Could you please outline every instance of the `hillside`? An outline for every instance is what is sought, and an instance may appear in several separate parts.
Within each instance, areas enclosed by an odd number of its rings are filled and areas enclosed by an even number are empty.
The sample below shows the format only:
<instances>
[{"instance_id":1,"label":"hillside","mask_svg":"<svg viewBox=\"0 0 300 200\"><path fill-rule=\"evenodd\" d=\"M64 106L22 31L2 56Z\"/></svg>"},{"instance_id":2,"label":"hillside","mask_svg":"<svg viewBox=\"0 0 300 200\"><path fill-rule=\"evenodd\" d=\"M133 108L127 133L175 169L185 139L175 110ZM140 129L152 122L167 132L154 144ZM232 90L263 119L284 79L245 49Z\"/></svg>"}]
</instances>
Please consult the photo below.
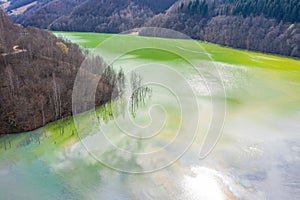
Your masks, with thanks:
<instances>
[{"instance_id":1,"label":"hillside","mask_svg":"<svg viewBox=\"0 0 300 200\"><path fill-rule=\"evenodd\" d=\"M144 24L147 26L155 26L168 28L183 32L193 38L199 39L210 42L227 46L257 51L294 57L300 57L300 26L299 22L300 10L300 2L296 0L226 0L204 1L197 0L193 1L182 0L173 5L167 12L157 15ZM297 15L292 13L298 13Z\"/></svg>"},{"instance_id":2,"label":"hillside","mask_svg":"<svg viewBox=\"0 0 300 200\"><path fill-rule=\"evenodd\" d=\"M9 21L4 13L0 11L0 97L0 134L13 133L28 131L42 126L48 123L72 114L72 91L76 75L79 68L84 59L84 53L80 50L78 46L61 40L57 38L52 34L46 31L31 27L25 28L15 25ZM115 81L116 73L110 69L109 72L110 81L104 75L88 73L89 80L96 76L100 76L96 97L95 104L100 105L110 100ZM104 69L103 63L98 62L97 68ZM86 107L84 108L79 108L81 112L90 108Z\"/></svg>"},{"instance_id":3,"label":"hillside","mask_svg":"<svg viewBox=\"0 0 300 200\"><path fill-rule=\"evenodd\" d=\"M152 17L156 14L164 11L170 7L177 0L166 0L162 1L156 0L81 0L36 0L38 1L30 0L3 0L11 3L6 8L7 13L9 13L12 20L25 26L35 26L41 28L46 28L54 30L86 31L109 32L118 32L142 26L146 20ZM24 8L29 5L28 9L21 13L14 14L16 9Z\"/></svg>"},{"instance_id":4,"label":"hillside","mask_svg":"<svg viewBox=\"0 0 300 200\"><path fill-rule=\"evenodd\" d=\"M12 20L25 26L34 26L42 28L47 28L51 30L72 31L82 31L116 33L143 26L151 26L169 28L182 32L193 38L207 41L227 46L300 58L300 2L297 0L165 0L161 1L157 0L45 0L2 0L2 4L4 5ZM16 12L16 10L23 10L23 12Z\"/></svg>"}]
</instances>

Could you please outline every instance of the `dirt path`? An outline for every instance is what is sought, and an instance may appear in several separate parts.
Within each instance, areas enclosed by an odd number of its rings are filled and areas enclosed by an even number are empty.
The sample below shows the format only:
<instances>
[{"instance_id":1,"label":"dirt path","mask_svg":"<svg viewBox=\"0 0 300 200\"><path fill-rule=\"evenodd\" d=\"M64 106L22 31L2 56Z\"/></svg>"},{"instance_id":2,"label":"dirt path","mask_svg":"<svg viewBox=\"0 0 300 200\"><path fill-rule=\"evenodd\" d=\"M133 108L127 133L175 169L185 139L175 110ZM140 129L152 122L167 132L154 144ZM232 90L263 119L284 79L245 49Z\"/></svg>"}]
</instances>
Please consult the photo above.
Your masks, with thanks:
<instances>
[{"instance_id":1,"label":"dirt path","mask_svg":"<svg viewBox=\"0 0 300 200\"><path fill-rule=\"evenodd\" d=\"M18 45L14 45L16 46L13 46L13 52L11 53L3 53L0 55L4 56L15 55L21 53L27 52L27 50L25 49L21 49Z\"/></svg>"}]
</instances>

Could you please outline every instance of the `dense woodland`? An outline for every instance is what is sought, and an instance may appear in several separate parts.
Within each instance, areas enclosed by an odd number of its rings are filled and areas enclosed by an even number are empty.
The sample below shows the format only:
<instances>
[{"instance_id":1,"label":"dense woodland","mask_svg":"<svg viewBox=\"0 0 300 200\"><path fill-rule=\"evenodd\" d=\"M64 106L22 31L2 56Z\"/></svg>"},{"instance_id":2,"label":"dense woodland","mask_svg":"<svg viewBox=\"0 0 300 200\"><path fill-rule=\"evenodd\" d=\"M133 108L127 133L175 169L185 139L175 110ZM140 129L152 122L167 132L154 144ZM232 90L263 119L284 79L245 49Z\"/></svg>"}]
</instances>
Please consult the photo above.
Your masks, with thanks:
<instances>
[{"instance_id":1,"label":"dense woodland","mask_svg":"<svg viewBox=\"0 0 300 200\"><path fill-rule=\"evenodd\" d=\"M289 10L293 5L297 13L300 8L300 2L289 0L277 0L280 4L274 4L275 1L267 0L237 0L203 1L197 0L195 1L182 1L168 10L168 12L157 15L146 23L146 26L158 26L177 30L185 33L193 38L199 39L227 46L263 52L283 55L295 57L300 57L300 28L299 19L288 20L291 15L283 10ZM278 10L278 5L286 5L286 7L281 6L279 14L274 18L267 17L275 15L273 10ZM257 10L261 10L261 12L256 11L252 6L256 5ZM270 11L264 14L266 6Z\"/></svg>"},{"instance_id":2,"label":"dense woodland","mask_svg":"<svg viewBox=\"0 0 300 200\"><path fill-rule=\"evenodd\" d=\"M300 4L299 0L225 0L224 6L219 10L218 14L225 15L239 15L244 17L265 15L266 18L273 18L279 21L292 22L300 22Z\"/></svg>"},{"instance_id":3,"label":"dense woodland","mask_svg":"<svg viewBox=\"0 0 300 200\"><path fill-rule=\"evenodd\" d=\"M182 1L178 7L178 11L194 16L211 17L220 15L235 16L252 17L264 15L267 18L275 19L279 21L292 22L300 22L300 4L298 0L195 0L193 1Z\"/></svg>"},{"instance_id":4,"label":"dense woodland","mask_svg":"<svg viewBox=\"0 0 300 200\"><path fill-rule=\"evenodd\" d=\"M25 28L12 24L6 17L4 13L0 11L0 106L0 134L20 132L32 130L53 121L63 118L72 114L72 94L75 77L83 61L88 62L94 68L99 70L90 70L86 72L87 79L91 81L97 81L98 86L95 101L85 105L81 108L77 108L76 112L82 112L90 109L93 104L100 105L111 100L113 92L115 94L118 80L124 80L124 76L123 72L116 73L111 67L105 65L101 58L89 55L90 59L85 61L86 52L84 52L76 45L69 43L57 38L52 34L46 31L31 27ZM94 77L99 77L100 82Z\"/></svg>"},{"instance_id":5,"label":"dense woodland","mask_svg":"<svg viewBox=\"0 0 300 200\"><path fill-rule=\"evenodd\" d=\"M53 30L76 31L83 31L117 33L131 29L144 26L150 26L170 28L184 33L193 38L203 40L228 46L270 53L278 54L300 58L300 0L54 0L38 0L37 3L22 14L9 16L15 21L25 26L34 26ZM32 0L11 0L10 6L6 9L9 14L13 9L35 1Z\"/></svg>"},{"instance_id":6,"label":"dense woodland","mask_svg":"<svg viewBox=\"0 0 300 200\"><path fill-rule=\"evenodd\" d=\"M289 56L300 58L300 1L296 0L168 0L161 1L157 0L42 0L35 1L31 0L11 0L5 12L10 13L15 9L33 2L37 2L23 13L18 15L10 15L11 19L27 28L15 25L8 20L4 12L0 11L0 114L0 134L31 130L50 122L72 114L71 95L76 74L87 52L83 52L75 45L57 38L49 32L31 27L32 26L54 30L106 32L115 33L138 27L149 26L170 28L184 33L193 38L233 47ZM96 106L110 100L112 91L119 78L123 80L124 74L115 72L110 67L101 76L96 95ZM105 65L101 58L92 58L92 64L104 69ZM88 105L80 109L80 112L89 109ZM94 76L100 76L100 73L89 73Z\"/></svg>"}]
</instances>

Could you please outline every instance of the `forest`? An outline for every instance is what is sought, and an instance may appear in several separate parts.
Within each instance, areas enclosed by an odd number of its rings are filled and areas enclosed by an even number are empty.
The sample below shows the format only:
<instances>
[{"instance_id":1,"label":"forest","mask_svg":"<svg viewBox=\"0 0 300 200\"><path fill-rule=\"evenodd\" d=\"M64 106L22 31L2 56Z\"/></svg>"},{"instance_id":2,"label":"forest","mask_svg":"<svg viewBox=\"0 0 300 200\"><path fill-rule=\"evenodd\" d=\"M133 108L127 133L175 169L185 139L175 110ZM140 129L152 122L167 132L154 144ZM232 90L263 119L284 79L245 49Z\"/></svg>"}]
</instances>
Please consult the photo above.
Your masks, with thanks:
<instances>
[{"instance_id":1,"label":"forest","mask_svg":"<svg viewBox=\"0 0 300 200\"><path fill-rule=\"evenodd\" d=\"M118 33L132 29L147 26L161 27L168 28L182 32L193 38L232 47L288 56L300 58L300 2L297 0L176 0L166 0L162 1L154 0L81 0L59 0L55 1L45 0L39 0L36 4L20 15L11 15L10 18L14 21L25 26L31 26L58 31L74 31L93 32ZM27 4L33 2L32 0L24 0L18 1L12 0L10 6L6 9L8 13L18 6Z\"/></svg>"},{"instance_id":2,"label":"forest","mask_svg":"<svg viewBox=\"0 0 300 200\"><path fill-rule=\"evenodd\" d=\"M168 28L183 32L193 38L232 47L257 51L294 57L300 57L300 27L299 23L300 11L300 2L295 0L229 0L215 0L211 1L205 0L197 0L193 1L184 1L170 8L168 12L157 15L147 22L145 26L156 26Z\"/></svg>"},{"instance_id":3,"label":"forest","mask_svg":"<svg viewBox=\"0 0 300 200\"><path fill-rule=\"evenodd\" d=\"M51 33L34 27L23 28L10 22L4 13L0 11L0 97L0 134L24 132L38 128L46 124L72 115L72 94L74 82L78 71L83 61L90 64L90 70L85 73L89 81L97 81L98 85L96 92L95 102L88 106L88 104L81 108L75 110L80 113L91 109L93 105L101 105L109 101L114 97L112 95L118 81L124 79L124 75L122 71L116 72L111 66L107 66L100 57L89 55L88 51L83 50L76 45L68 42L55 36ZM94 77L99 77L99 83ZM120 88L117 92L121 92ZM87 85L82 87L88 87Z\"/></svg>"}]
</instances>

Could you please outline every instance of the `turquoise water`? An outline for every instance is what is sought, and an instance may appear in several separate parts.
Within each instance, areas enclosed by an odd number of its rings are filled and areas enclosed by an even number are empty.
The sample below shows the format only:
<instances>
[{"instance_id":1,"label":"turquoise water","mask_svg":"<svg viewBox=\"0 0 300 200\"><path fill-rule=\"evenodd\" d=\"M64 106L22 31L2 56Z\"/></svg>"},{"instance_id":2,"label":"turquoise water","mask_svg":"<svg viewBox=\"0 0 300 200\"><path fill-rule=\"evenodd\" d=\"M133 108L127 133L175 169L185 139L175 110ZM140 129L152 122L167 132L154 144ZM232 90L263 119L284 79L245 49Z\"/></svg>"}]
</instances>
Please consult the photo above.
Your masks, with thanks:
<instances>
[{"instance_id":1,"label":"turquoise water","mask_svg":"<svg viewBox=\"0 0 300 200\"><path fill-rule=\"evenodd\" d=\"M300 82L284 78L300 71L285 72L277 70L214 62L204 50L193 46L189 49L185 46L176 50L179 55L201 54L198 60L187 61L178 55L178 59L155 59L148 55L161 54L161 49L148 51L143 49L121 55L109 48L97 48L104 55L108 55L115 68L123 68L130 82L130 72L134 71L142 76L142 82L151 88L151 97L145 99L144 103L139 106L133 118L130 108L121 113L118 106L122 104L122 99L116 99L112 106L114 117L108 120L97 120L92 112L74 119L78 131L76 135L66 129L64 135L55 133L55 128L42 128L29 133L0 137L0 199L206 199L298 199L300 194L299 174L300 162L300 135ZM181 43L169 43L168 51ZM218 142L210 152L215 140ZM226 95L222 92L225 88Z\"/></svg>"}]
</instances>

